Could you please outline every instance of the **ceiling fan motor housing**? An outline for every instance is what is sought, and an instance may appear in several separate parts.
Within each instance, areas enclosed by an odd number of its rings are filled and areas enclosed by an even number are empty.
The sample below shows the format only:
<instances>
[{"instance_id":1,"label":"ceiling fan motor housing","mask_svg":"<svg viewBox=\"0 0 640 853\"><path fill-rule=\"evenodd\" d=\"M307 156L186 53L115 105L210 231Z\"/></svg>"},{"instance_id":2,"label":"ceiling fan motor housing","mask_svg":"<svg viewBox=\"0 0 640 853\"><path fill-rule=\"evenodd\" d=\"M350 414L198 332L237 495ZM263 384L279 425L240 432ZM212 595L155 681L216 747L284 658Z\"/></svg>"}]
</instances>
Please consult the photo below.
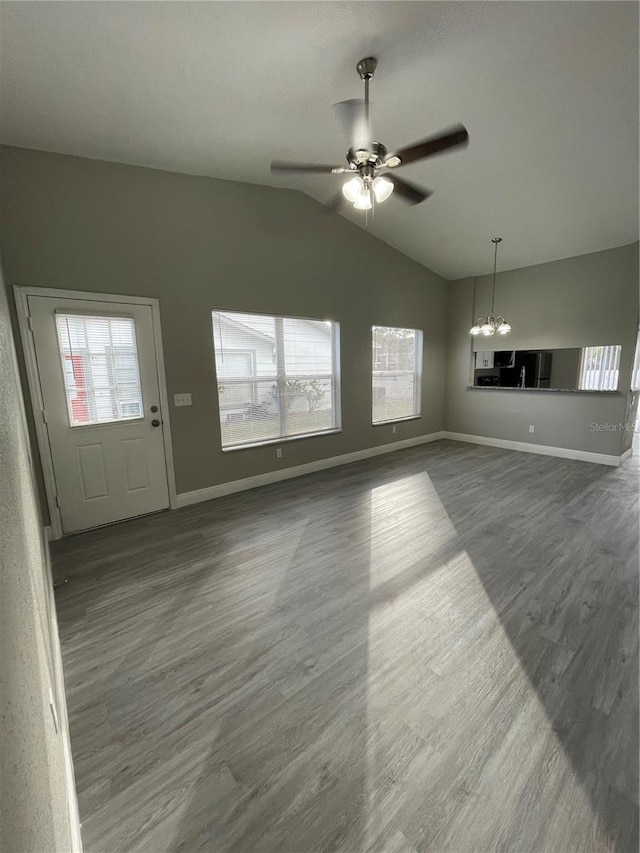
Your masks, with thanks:
<instances>
[{"instance_id":1,"label":"ceiling fan motor housing","mask_svg":"<svg viewBox=\"0 0 640 853\"><path fill-rule=\"evenodd\" d=\"M371 142L368 149L358 149L350 148L347 153L347 159L352 169L356 169L367 172L370 170L374 172L383 165L387 154L387 150L385 146L378 142Z\"/></svg>"}]
</instances>

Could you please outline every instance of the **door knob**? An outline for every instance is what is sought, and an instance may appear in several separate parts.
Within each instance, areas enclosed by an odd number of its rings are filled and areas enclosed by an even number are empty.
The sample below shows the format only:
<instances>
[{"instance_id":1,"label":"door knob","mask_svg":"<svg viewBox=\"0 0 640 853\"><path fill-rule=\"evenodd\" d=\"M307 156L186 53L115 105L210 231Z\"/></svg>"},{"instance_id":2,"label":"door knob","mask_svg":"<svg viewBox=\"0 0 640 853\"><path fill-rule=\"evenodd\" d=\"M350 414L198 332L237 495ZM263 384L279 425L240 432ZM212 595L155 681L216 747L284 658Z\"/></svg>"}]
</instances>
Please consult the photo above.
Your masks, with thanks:
<instances>
[{"instance_id":1,"label":"door knob","mask_svg":"<svg viewBox=\"0 0 640 853\"><path fill-rule=\"evenodd\" d=\"M152 427L156 427L160 426L160 422L158 419L153 419L151 422Z\"/></svg>"},{"instance_id":2,"label":"door knob","mask_svg":"<svg viewBox=\"0 0 640 853\"><path fill-rule=\"evenodd\" d=\"M158 411L158 407L157 405L153 405L149 408L152 413L156 413Z\"/></svg>"}]
</instances>

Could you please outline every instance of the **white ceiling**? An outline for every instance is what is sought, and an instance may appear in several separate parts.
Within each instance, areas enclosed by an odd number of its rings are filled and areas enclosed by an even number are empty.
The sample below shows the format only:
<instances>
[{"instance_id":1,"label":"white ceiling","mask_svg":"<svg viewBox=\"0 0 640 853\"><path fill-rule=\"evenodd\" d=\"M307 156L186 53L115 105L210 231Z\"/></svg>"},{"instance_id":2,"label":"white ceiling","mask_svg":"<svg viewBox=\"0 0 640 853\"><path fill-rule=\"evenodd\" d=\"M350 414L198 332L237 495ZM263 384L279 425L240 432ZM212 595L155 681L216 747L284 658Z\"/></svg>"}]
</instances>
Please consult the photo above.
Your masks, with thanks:
<instances>
[{"instance_id":1,"label":"white ceiling","mask_svg":"<svg viewBox=\"0 0 640 853\"><path fill-rule=\"evenodd\" d=\"M2 141L8 144L250 182L298 188L323 201L339 187L340 177L273 178L268 167L272 158L342 163L347 145L330 109L333 102L363 95L355 64L363 55L377 55L380 66L371 87L374 136L393 150L460 120L470 130L469 148L404 168L398 174L433 189L434 196L413 209L392 198L377 213L372 233L450 279L488 271L492 265L491 235L501 234L500 268L512 268L622 245L638 238L638 4L636 2L209 2L96 2L1 2L2 38Z\"/></svg>"}]
</instances>

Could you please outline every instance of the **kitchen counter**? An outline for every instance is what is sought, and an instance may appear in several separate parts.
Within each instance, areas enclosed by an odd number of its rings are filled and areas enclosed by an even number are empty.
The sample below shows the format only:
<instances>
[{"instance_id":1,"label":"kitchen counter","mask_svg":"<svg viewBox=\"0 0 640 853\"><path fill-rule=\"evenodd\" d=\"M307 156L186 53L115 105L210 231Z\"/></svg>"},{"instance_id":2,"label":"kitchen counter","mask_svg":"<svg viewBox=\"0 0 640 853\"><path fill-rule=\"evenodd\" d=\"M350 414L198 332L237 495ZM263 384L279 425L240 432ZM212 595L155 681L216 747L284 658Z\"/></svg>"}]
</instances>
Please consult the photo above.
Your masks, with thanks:
<instances>
[{"instance_id":1,"label":"kitchen counter","mask_svg":"<svg viewBox=\"0 0 640 853\"><path fill-rule=\"evenodd\" d=\"M529 387L525 388L517 387L491 386L478 386L468 385L466 390L483 391L515 392L552 393L566 393L589 394L600 394L613 395L620 394L620 391L604 390L571 389L553 388L537 388Z\"/></svg>"}]
</instances>

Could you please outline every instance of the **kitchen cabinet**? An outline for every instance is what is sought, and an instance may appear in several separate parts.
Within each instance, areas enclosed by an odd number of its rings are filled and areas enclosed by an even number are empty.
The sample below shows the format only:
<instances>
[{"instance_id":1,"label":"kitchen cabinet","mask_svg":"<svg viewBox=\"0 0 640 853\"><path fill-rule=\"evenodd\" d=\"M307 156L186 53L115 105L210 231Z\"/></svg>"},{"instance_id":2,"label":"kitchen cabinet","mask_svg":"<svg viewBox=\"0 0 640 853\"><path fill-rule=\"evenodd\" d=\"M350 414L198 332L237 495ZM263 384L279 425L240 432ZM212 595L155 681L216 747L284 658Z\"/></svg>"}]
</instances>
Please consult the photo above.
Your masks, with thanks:
<instances>
[{"instance_id":1,"label":"kitchen cabinet","mask_svg":"<svg viewBox=\"0 0 640 853\"><path fill-rule=\"evenodd\" d=\"M494 357L495 353L492 351L477 351L476 354L476 360L475 365L476 369L486 369L494 367Z\"/></svg>"}]
</instances>

